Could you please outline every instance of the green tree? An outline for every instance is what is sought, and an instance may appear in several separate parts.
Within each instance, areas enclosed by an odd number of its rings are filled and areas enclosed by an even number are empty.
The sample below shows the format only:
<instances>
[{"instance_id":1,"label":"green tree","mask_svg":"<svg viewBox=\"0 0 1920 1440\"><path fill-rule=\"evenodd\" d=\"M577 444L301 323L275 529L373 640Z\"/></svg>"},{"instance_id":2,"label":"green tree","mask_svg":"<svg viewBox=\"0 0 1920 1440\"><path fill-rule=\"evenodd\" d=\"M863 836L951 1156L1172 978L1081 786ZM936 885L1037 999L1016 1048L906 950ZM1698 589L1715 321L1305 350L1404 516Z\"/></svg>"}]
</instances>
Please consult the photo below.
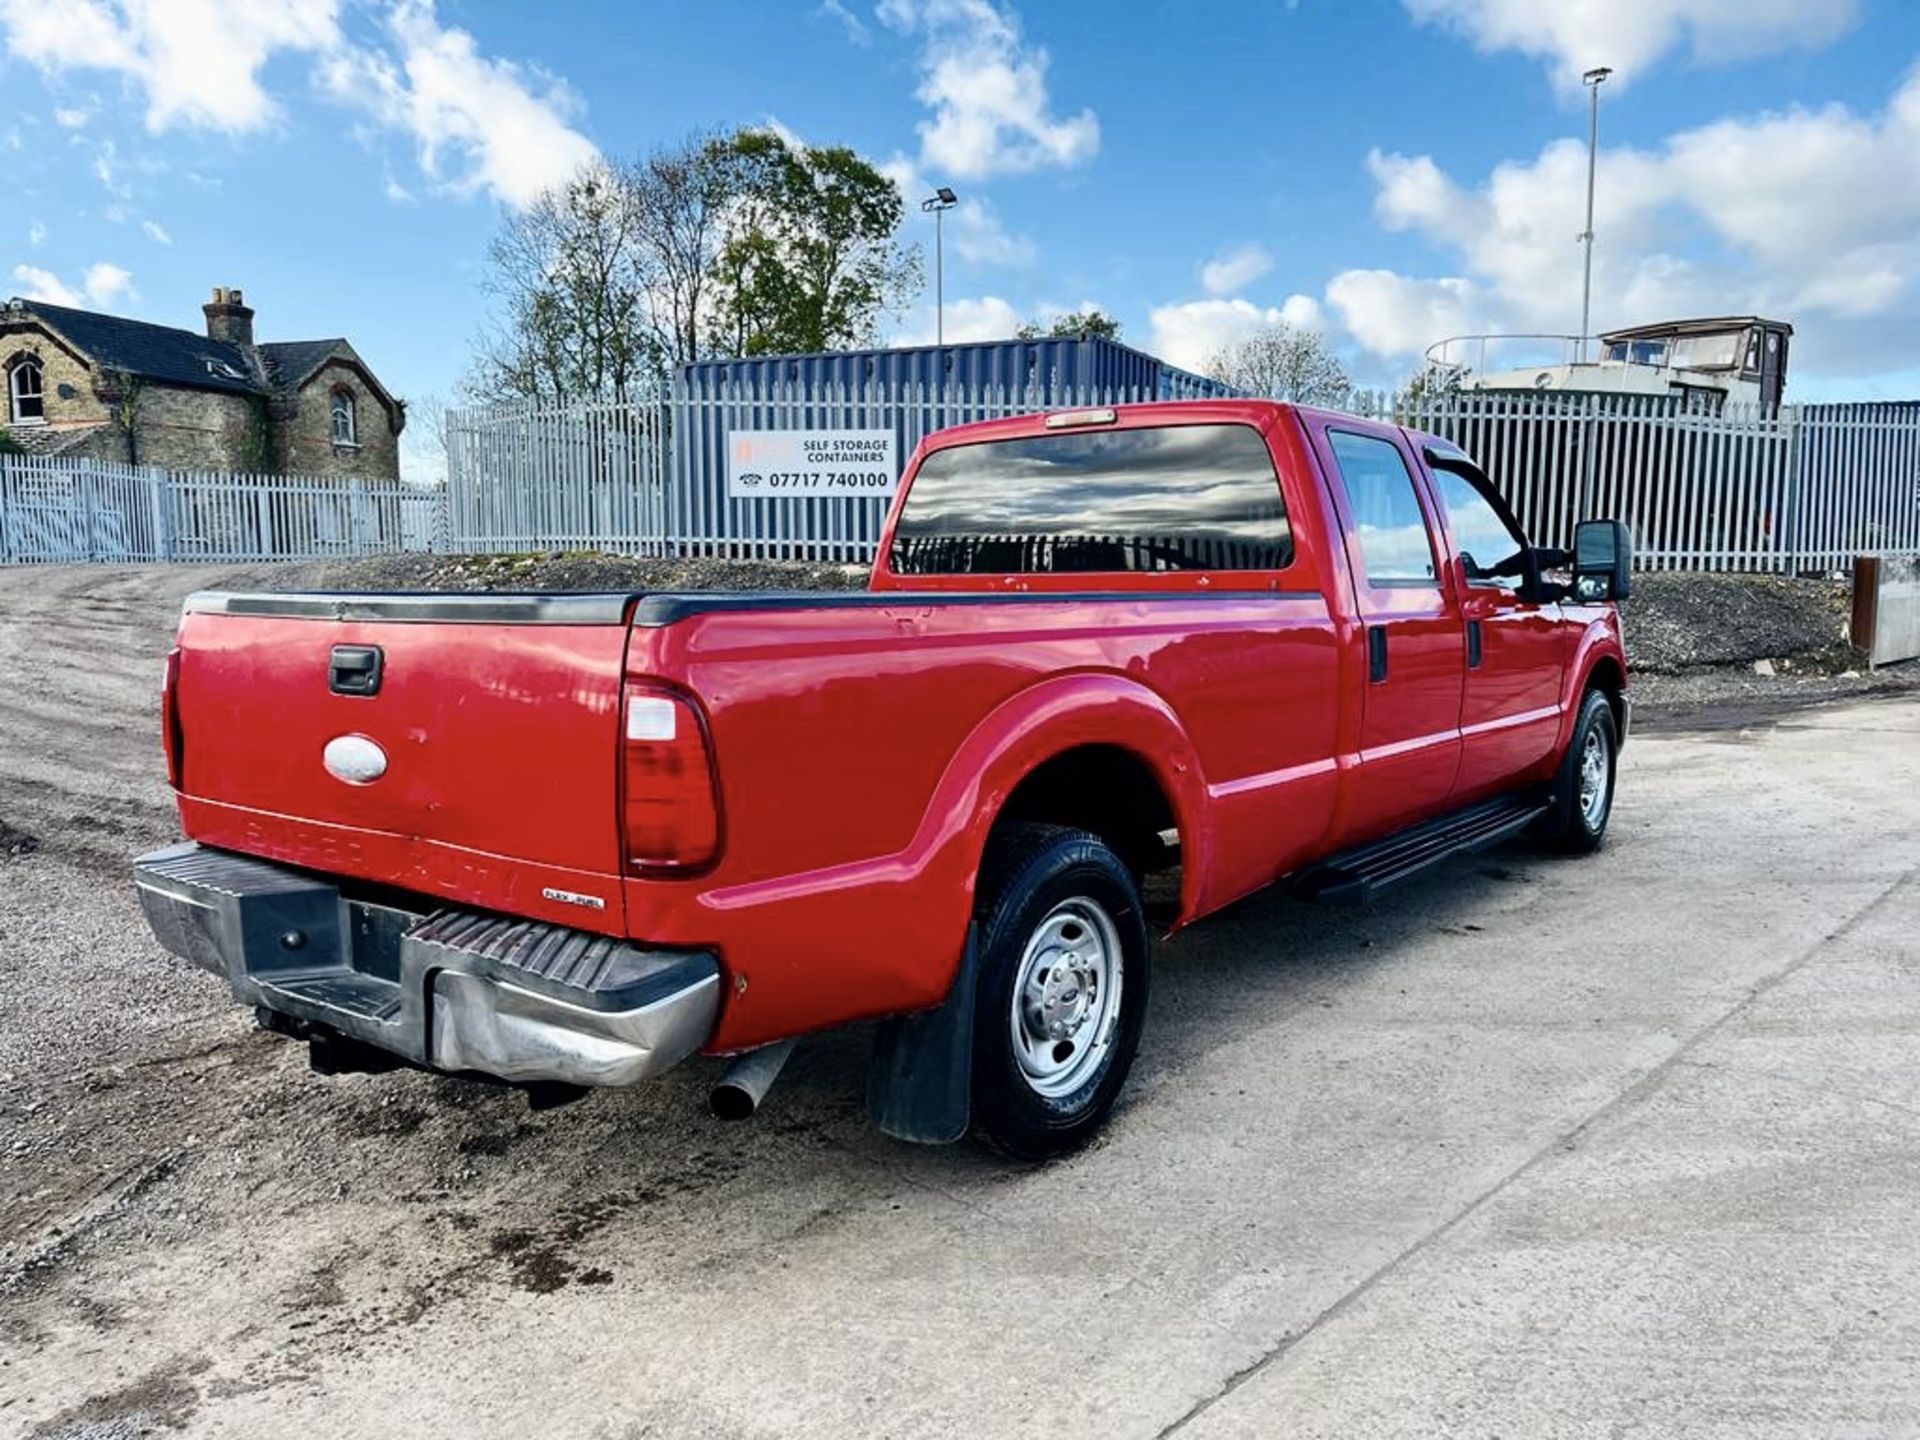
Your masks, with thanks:
<instances>
[{"instance_id":1,"label":"green tree","mask_svg":"<svg viewBox=\"0 0 1920 1440\"><path fill-rule=\"evenodd\" d=\"M661 348L651 306L659 268L643 241L641 218L629 178L606 164L594 164L542 195L533 205L509 218L489 248L486 288L501 304L504 312L496 328L482 338L466 387L478 397L550 402L565 398L607 397L623 393L660 368Z\"/></svg>"},{"instance_id":2,"label":"green tree","mask_svg":"<svg viewBox=\"0 0 1920 1440\"><path fill-rule=\"evenodd\" d=\"M485 287L498 306L462 388L475 399L545 402L620 395L679 364L717 354L747 354L846 347L873 340L881 314L898 309L919 284L918 254L895 243L904 210L896 185L848 148L791 146L769 130L742 130L728 135L699 135L620 167L597 161L508 219L489 248Z\"/></svg>"},{"instance_id":3,"label":"green tree","mask_svg":"<svg viewBox=\"0 0 1920 1440\"><path fill-rule=\"evenodd\" d=\"M735 354L758 354L845 348L873 341L881 315L898 311L920 283L919 256L895 240L905 211L898 186L848 147L794 147L769 130L740 130L728 142L731 178L736 188L714 274L713 306L718 328Z\"/></svg>"},{"instance_id":4,"label":"green tree","mask_svg":"<svg viewBox=\"0 0 1920 1440\"><path fill-rule=\"evenodd\" d=\"M650 259L653 284L650 296L651 327L657 351L666 365L677 365L705 357L711 350L723 249L735 238L736 221L755 207L747 192L755 177L753 165L738 153L732 136L696 135L680 145L658 149L622 172L638 215L639 239Z\"/></svg>"},{"instance_id":5,"label":"green tree","mask_svg":"<svg viewBox=\"0 0 1920 1440\"><path fill-rule=\"evenodd\" d=\"M1218 353L1205 367L1206 373L1247 394L1308 404L1338 407L1346 404L1352 392L1352 382L1320 332L1277 322Z\"/></svg>"},{"instance_id":6,"label":"green tree","mask_svg":"<svg viewBox=\"0 0 1920 1440\"><path fill-rule=\"evenodd\" d=\"M1021 339L1032 339L1044 336L1061 337L1076 337L1084 334L1117 340L1122 332L1120 323L1099 309L1095 308L1080 312L1071 312L1057 316L1044 329L1038 321L1027 322L1016 330L1015 337Z\"/></svg>"}]
</instances>

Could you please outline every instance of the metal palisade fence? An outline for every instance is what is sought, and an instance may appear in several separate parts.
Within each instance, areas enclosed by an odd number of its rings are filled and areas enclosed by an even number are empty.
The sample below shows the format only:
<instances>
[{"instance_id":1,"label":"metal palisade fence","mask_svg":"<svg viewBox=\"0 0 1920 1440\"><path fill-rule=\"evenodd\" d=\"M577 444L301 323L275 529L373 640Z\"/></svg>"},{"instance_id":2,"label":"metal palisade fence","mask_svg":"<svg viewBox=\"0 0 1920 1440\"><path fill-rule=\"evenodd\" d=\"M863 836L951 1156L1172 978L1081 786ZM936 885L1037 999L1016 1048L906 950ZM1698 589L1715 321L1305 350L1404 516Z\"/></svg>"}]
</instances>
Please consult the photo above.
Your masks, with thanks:
<instances>
[{"instance_id":1,"label":"metal palisade fence","mask_svg":"<svg viewBox=\"0 0 1920 1440\"><path fill-rule=\"evenodd\" d=\"M394 481L284 475L180 471L80 458L0 455L0 563L187 561L255 561L445 548L441 491Z\"/></svg>"},{"instance_id":2,"label":"metal palisade fence","mask_svg":"<svg viewBox=\"0 0 1920 1440\"><path fill-rule=\"evenodd\" d=\"M1734 406L1718 414L1700 413L1664 396L1562 396L1462 392L1369 407L1414 428L1450 439L1482 464L1535 538L1564 544L1578 518L1617 517L1630 524L1640 567L1790 572L1844 569L1856 554L1920 552L1920 404L1874 403L1782 407L1777 415Z\"/></svg>"},{"instance_id":3,"label":"metal palisade fence","mask_svg":"<svg viewBox=\"0 0 1920 1440\"><path fill-rule=\"evenodd\" d=\"M927 433L971 420L1154 399L1127 391L1085 391L1062 385L751 385L715 380L608 402L453 410L446 417L448 476L444 489L395 481L174 471L73 458L0 455L0 564L39 561L254 560L424 550L497 553L544 549L599 549L641 555L696 554L867 561L877 544L888 501L875 494L729 494L728 455L744 432L886 432L901 465ZM1539 542L1566 544L1578 518L1616 515L1632 526L1641 567L1789 572L1844 569L1857 553L1920 554L1920 403L1863 403L1701 413L1663 397L1443 392L1419 398L1364 398L1357 410L1449 439L1480 461Z\"/></svg>"},{"instance_id":4,"label":"metal palisade fence","mask_svg":"<svg viewBox=\"0 0 1920 1440\"><path fill-rule=\"evenodd\" d=\"M726 447L740 431L884 431L892 433L900 464L927 433L971 421L1080 406L1114 404L1150 396L1048 385L1025 388L917 385L853 387L714 382L625 401L549 408L518 406L456 410L447 414L448 545L459 550L509 552L541 547L604 549L639 554L753 555L866 562L877 544L889 501L883 496L806 495L729 498Z\"/></svg>"},{"instance_id":5,"label":"metal palisade fence","mask_svg":"<svg viewBox=\"0 0 1920 1440\"><path fill-rule=\"evenodd\" d=\"M1920 552L1920 405L1877 404L1788 407L1773 415L1735 408L1702 414L1666 398L1445 392L1424 398L1367 399L1357 409L1450 439L1482 462L1536 539L1564 545L1581 517L1619 516L1632 526L1641 567L1792 571L1843 569L1857 552ZM726 385L589 405L468 409L448 414L448 548L504 552L540 548L599 548L638 554L723 554L867 561L877 542L887 503L875 497L728 497L725 447L736 430L891 430L902 464L925 433L969 420L1153 398L1125 393L921 386L838 388Z\"/></svg>"}]
</instances>

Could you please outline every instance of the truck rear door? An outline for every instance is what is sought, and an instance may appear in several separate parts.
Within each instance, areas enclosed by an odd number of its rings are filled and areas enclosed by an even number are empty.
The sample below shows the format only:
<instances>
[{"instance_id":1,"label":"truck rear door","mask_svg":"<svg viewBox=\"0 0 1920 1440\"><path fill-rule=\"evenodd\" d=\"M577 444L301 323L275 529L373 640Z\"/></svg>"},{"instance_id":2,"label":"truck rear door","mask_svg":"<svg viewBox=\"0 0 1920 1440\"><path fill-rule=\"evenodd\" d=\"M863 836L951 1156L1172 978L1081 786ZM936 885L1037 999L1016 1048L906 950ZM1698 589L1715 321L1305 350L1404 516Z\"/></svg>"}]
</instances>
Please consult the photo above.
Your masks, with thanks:
<instances>
[{"instance_id":1,"label":"truck rear door","mask_svg":"<svg viewBox=\"0 0 1920 1440\"><path fill-rule=\"evenodd\" d=\"M1416 479L1415 464L1398 429L1352 420L1314 417L1306 421L1316 454L1330 478L1342 522L1366 648L1358 766L1342 802L1336 844L1366 839L1439 812L1453 792L1461 746L1459 723L1465 653L1464 626L1457 602L1442 578L1437 518Z\"/></svg>"},{"instance_id":2,"label":"truck rear door","mask_svg":"<svg viewBox=\"0 0 1920 1440\"><path fill-rule=\"evenodd\" d=\"M623 933L619 823L619 720L629 600L623 596L206 596L190 599L179 637L169 715L178 750L175 778L184 830L201 843L478 906L606 933Z\"/></svg>"}]
</instances>

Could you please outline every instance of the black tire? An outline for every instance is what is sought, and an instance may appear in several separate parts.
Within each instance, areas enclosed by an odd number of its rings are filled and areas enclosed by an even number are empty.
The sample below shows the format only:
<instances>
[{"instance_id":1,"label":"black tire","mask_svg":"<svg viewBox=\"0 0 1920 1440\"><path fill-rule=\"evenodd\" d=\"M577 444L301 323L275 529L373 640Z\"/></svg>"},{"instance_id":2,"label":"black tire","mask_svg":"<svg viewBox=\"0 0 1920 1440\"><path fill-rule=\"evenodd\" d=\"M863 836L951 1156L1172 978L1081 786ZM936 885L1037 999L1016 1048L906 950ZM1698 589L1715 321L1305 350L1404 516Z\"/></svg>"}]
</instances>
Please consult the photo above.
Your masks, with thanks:
<instances>
[{"instance_id":1,"label":"black tire","mask_svg":"<svg viewBox=\"0 0 1920 1440\"><path fill-rule=\"evenodd\" d=\"M1012 823L996 830L983 861L975 908L978 950L973 1045L972 1111L976 1137L1016 1160L1044 1160L1073 1150L1101 1128L1123 1085L1138 1047L1149 991L1148 946L1139 893L1132 875L1114 852L1092 833L1060 826ZM1057 1074L1033 1074L1033 1067L1062 1066ZM1022 1010L1015 1015L1015 993L1022 995ZM1099 973L1114 977L1101 988ZM1051 1038L1057 1025L1065 1038Z\"/></svg>"},{"instance_id":2,"label":"black tire","mask_svg":"<svg viewBox=\"0 0 1920 1440\"><path fill-rule=\"evenodd\" d=\"M1553 780L1552 803L1540 835L1551 847L1570 854L1587 854L1597 850L1603 845L1612 809L1618 769L1618 725L1612 705L1604 692L1591 688L1583 695L1567 750ZM1585 803L1585 765L1590 744L1597 746L1604 769L1596 804Z\"/></svg>"}]
</instances>

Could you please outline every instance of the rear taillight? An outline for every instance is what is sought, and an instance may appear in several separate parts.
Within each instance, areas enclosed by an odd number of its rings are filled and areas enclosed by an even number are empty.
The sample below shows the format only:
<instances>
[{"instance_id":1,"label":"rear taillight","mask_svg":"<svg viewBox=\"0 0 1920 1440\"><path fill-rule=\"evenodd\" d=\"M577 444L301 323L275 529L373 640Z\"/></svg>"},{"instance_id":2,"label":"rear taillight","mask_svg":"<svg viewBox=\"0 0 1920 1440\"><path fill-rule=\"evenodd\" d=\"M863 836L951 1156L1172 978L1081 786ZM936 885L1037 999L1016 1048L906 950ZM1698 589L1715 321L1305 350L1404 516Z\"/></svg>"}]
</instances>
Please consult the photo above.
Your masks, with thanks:
<instances>
[{"instance_id":1,"label":"rear taillight","mask_svg":"<svg viewBox=\"0 0 1920 1440\"><path fill-rule=\"evenodd\" d=\"M631 873L654 874L691 871L710 863L719 849L720 817L716 782L704 717L692 700L675 692L643 683L629 683L625 689L622 722L623 835L627 868Z\"/></svg>"},{"instance_id":2,"label":"rear taillight","mask_svg":"<svg viewBox=\"0 0 1920 1440\"><path fill-rule=\"evenodd\" d=\"M181 651L175 646L166 655L161 705L167 779L171 787L178 789L181 785L184 737L179 714L178 682Z\"/></svg>"}]
</instances>

